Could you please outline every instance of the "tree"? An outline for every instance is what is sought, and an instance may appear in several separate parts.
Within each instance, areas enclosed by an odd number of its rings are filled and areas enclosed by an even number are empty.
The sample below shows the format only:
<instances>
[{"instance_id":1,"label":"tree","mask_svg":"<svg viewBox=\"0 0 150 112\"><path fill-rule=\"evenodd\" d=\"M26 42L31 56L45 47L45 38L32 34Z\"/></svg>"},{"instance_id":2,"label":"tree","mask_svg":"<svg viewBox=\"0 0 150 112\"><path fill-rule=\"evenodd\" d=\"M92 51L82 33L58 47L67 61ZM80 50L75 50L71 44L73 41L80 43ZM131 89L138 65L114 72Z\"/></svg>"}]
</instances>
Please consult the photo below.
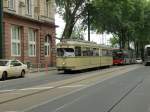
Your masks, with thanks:
<instances>
[{"instance_id":1,"label":"tree","mask_svg":"<svg viewBox=\"0 0 150 112\"><path fill-rule=\"evenodd\" d=\"M69 38L70 38L74 27L76 23L81 17L84 13L85 15L86 4L86 0L56 0L56 3L59 8L58 9L59 14L61 14L62 15L64 20L65 20L66 24L61 38L63 39L64 38L68 39Z\"/></svg>"},{"instance_id":2,"label":"tree","mask_svg":"<svg viewBox=\"0 0 150 112\"><path fill-rule=\"evenodd\" d=\"M133 34L136 34L136 28L138 27L142 27L143 21L144 21L143 18L144 6L145 0L141 1L143 0L95 0L94 2L95 10L93 10L93 14L92 19L93 20L92 25L98 32L106 32L118 35L119 39L120 48L125 48L128 41L128 46L130 40L132 40L134 39L129 37L133 37L135 38Z\"/></svg>"},{"instance_id":3,"label":"tree","mask_svg":"<svg viewBox=\"0 0 150 112\"><path fill-rule=\"evenodd\" d=\"M76 25L74 28L70 38L73 39L84 40L84 32L83 28L79 25Z\"/></svg>"},{"instance_id":4,"label":"tree","mask_svg":"<svg viewBox=\"0 0 150 112\"><path fill-rule=\"evenodd\" d=\"M117 47L119 42L119 37L116 35L114 35L111 39L110 37L110 42L112 47Z\"/></svg>"}]
</instances>

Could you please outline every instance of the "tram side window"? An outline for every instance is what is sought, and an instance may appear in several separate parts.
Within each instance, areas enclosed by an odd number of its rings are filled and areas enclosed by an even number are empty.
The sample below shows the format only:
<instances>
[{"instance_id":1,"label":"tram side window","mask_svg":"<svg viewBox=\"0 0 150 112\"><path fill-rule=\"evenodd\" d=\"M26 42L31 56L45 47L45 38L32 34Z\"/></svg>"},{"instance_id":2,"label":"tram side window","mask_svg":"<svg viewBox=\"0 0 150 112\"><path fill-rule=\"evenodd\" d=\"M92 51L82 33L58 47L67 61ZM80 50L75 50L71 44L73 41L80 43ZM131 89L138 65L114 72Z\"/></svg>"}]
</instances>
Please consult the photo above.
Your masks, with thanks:
<instances>
[{"instance_id":1,"label":"tram side window","mask_svg":"<svg viewBox=\"0 0 150 112\"><path fill-rule=\"evenodd\" d=\"M95 48L93 48L93 56L99 56L99 49Z\"/></svg>"},{"instance_id":2,"label":"tram side window","mask_svg":"<svg viewBox=\"0 0 150 112\"><path fill-rule=\"evenodd\" d=\"M107 56L107 50L103 49L102 52L102 56Z\"/></svg>"},{"instance_id":3,"label":"tram side window","mask_svg":"<svg viewBox=\"0 0 150 112\"><path fill-rule=\"evenodd\" d=\"M82 50L83 56L88 56L88 51L84 50L83 52Z\"/></svg>"},{"instance_id":4,"label":"tram side window","mask_svg":"<svg viewBox=\"0 0 150 112\"><path fill-rule=\"evenodd\" d=\"M75 56L81 56L81 47L75 47Z\"/></svg>"},{"instance_id":5,"label":"tram side window","mask_svg":"<svg viewBox=\"0 0 150 112\"><path fill-rule=\"evenodd\" d=\"M112 56L112 51L111 50L103 49L102 51L102 55L105 56Z\"/></svg>"},{"instance_id":6,"label":"tram side window","mask_svg":"<svg viewBox=\"0 0 150 112\"><path fill-rule=\"evenodd\" d=\"M94 53L93 50L89 50L89 55L87 56L93 56Z\"/></svg>"},{"instance_id":7,"label":"tram side window","mask_svg":"<svg viewBox=\"0 0 150 112\"><path fill-rule=\"evenodd\" d=\"M92 55L92 53L90 49L88 48L84 49L82 52L83 56L88 56Z\"/></svg>"},{"instance_id":8,"label":"tram side window","mask_svg":"<svg viewBox=\"0 0 150 112\"><path fill-rule=\"evenodd\" d=\"M107 51L108 56L112 56L112 51L110 50Z\"/></svg>"},{"instance_id":9,"label":"tram side window","mask_svg":"<svg viewBox=\"0 0 150 112\"><path fill-rule=\"evenodd\" d=\"M57 48L57 56L64 56L64 52L62 48Z\"/></svg>"}]
</instances>

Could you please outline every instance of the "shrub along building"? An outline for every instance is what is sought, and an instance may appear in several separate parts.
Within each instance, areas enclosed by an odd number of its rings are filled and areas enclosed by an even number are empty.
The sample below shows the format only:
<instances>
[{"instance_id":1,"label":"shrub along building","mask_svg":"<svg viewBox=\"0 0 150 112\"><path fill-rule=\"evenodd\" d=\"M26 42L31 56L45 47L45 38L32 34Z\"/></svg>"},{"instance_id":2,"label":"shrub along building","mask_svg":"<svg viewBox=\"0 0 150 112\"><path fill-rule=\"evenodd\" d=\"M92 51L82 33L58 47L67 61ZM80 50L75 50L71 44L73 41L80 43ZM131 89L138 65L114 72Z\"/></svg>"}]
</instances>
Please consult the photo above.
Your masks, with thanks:
<instances>
[{"instance_id":1,"label":"shrub along building","mask_svg":"<svg viewBox=\"0 0 150 112\"><path fill-rule=\"evenodd\" d=\"M54 66L55 64L55 35L55 27L56 29L54 16L55 14L55 0L3 0L4 14L4 25L3 23L4 29L4 58L8 59L12 59L13 58L18 59L25 63L30 62L34 65L43 64L41 65L47 64L50 66Z\"/></svg>"}]
</instances>

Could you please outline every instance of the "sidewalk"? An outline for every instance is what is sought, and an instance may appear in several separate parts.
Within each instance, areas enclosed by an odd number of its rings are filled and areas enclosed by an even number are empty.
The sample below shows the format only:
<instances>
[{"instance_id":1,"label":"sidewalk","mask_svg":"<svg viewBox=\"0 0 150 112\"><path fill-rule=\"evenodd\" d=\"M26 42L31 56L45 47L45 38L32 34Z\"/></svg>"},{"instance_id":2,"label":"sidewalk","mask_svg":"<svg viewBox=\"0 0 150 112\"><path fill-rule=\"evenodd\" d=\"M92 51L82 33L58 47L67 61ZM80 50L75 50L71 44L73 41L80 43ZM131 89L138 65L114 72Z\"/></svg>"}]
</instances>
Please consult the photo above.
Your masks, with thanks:
<instances>
[{"instance_id":1,"label":"sidewalk","mask_svg":"<svg viewBox=\"0 0 150 112\"><path fill-rule=\"evenodd\" d=\"M46 71L50 71L57 70L57 68L55 67L49 67L47 68L32 68L28 69L28 73L43 72Z\"/></svg>"}]
</instances>

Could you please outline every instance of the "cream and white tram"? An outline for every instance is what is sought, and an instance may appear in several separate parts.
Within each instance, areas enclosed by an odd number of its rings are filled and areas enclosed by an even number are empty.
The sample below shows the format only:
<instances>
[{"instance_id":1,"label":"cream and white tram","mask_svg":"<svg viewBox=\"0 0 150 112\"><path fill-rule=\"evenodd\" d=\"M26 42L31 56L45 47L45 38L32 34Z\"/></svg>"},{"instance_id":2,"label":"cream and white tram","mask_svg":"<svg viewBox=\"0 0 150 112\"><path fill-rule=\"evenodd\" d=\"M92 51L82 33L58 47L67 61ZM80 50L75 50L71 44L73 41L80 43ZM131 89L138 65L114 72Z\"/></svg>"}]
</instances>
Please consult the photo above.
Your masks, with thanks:
<instances>
[{"instance_id":1,"label":"cream and white tram","mask_svg":"<svg viewBox=\"0 0 150 112\"><path fill-rule=\"evenodd\" d=\"M62 71L79 70L91 68L106 66L111 66L113 64L112 49L110 47L102 45L99 45L93 42L82 41L72 40L64 40L57 44L57 59L56 64L57 68L59 71L64 70Z\"/></svg>"}]
</instances>

